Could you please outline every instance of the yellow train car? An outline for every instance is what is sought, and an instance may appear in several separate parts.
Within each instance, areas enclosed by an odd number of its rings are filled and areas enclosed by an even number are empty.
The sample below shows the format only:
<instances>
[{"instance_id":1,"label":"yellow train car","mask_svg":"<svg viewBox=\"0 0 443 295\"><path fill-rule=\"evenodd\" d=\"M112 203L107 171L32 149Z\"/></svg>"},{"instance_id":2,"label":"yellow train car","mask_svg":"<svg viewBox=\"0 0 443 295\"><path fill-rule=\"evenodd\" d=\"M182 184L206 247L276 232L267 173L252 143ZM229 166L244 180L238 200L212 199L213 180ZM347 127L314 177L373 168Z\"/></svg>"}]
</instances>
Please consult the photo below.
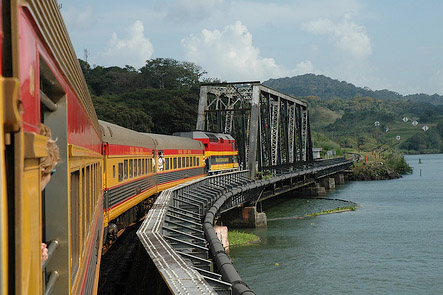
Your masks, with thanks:
<instances>
[{"instance_id":1,"label":"yellow train car","mask_svg":"<svg viewBox=\"0 0 443 295\"><path fill-rule=\"evenodd\" d=\"M99 121L102 133L105 172L104 203L104 217L105 235L108 243L116 239L119 231L125 228L144 215L154 200L150 198L161 191L196 178L204 177L204 152L202 143L192 140L173 136L143 133L136 132L108 122Z\"/></svg>"}]
</instances>

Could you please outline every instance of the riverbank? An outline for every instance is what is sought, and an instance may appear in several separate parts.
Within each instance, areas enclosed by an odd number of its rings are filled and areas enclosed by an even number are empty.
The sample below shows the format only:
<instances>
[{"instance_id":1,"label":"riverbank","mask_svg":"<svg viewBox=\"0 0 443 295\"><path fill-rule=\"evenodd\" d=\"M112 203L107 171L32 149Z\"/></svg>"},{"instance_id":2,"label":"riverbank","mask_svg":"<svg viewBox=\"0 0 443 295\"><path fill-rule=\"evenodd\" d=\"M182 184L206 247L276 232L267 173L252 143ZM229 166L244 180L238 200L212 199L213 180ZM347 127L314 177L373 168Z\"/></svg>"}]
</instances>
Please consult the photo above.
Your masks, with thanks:
<instances>
[{"instance_id":1,"label":"riverbank","mask_svg":"<svg viewBox=\"0 0 443 295\"><path fill-rule=\"evenodd\" d=\"M381 163L370 163L372 164L355 166L352 168L352 172L349 176L349 180L357 180L361 181L376 180L383 180L396 179L401 177L401 175L393 169L386 166Z\"/></svg>"},{"instance_id":2,"label":"riverbank","mask_svg":"<svg viewBox=\"0 0 443 295\"><path fill-rule=\"evenodd\" d=\"M374 152L370 153L366 152L360 154L360 160L354 163L354 167L352 168L352 172L349 176L349 180L358 180L362 181L373 180L385 180L401 178L404 175L412 173L412 169L406 162L403 155L396 151L389 150L378 154Z\"/></svg>"}]
</instances>

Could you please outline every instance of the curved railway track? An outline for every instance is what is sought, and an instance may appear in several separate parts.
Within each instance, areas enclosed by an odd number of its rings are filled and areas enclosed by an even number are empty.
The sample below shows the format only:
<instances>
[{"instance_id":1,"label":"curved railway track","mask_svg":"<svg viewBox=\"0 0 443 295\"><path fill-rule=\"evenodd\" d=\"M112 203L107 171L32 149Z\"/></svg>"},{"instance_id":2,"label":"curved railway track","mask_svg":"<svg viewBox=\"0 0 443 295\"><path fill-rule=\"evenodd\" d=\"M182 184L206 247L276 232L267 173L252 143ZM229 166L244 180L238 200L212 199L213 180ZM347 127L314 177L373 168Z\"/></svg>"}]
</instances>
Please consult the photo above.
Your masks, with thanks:
<instances>
[{"instance_id":1,"label":"curved railway track","mask_svg":"<svg viewBox=\"0 0 443 295\"><path fill-rule=\"evenodd\" d=\"M98 294L106 295L121 294L127 294L131 291L127 284L131 279L131 272L134 266L134 262L139 244L136 232L143 221L139 221L126 229L112 246L113 247L108 248L106 253L102 257L98 290Z\"/></svg>"}]
</instances>

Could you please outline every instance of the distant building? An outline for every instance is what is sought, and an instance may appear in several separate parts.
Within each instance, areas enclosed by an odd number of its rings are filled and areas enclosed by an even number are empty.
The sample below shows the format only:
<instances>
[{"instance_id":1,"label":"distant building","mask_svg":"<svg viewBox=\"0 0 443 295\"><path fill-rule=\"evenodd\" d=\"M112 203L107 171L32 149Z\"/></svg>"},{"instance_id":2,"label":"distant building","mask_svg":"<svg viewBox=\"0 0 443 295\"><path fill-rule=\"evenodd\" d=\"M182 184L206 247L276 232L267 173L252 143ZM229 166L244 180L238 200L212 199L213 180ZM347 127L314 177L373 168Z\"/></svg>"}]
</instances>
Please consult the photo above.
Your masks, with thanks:
<instances>
[{"instance_id":1,"label":"distant building","mask_svg":"<svg viewBox=\"0 0 443 295\"><path fill-rule=\"evenodd\" d=\"M321 154L322 148L314 148L312 149L313 155L313 159L319 159L321 158Z\"/></svg>"},{"instance_id":2,"label":"distant building","mask_svg":"<svg viewBox=\"0 0 443 295\"><path fill-rule=\"evenodd\" d=\"M336 156L336 151L327 151L327 156L326 154L327 158L337 157Z\"/></svg>"}]
</instances>

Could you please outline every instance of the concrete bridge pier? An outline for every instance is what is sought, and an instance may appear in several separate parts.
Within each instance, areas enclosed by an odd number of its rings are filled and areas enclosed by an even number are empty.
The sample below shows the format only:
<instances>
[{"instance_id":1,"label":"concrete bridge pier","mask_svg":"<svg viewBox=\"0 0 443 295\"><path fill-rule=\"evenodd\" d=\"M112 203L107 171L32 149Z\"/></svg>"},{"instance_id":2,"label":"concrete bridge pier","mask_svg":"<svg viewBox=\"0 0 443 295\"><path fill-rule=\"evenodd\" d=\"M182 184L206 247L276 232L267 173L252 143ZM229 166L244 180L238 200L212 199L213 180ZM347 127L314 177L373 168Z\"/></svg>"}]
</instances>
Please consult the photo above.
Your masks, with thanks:
<instances>
[{"instance_id":1,"label":"concrete bridge pier","mask_svg":"<svg viewBox=\"0 0 443 295\"><path fill-rule=\"evenodd\" d=\"M335 189L336 182L334 177L324 177L319 180L319 184L327 190Z\"/></svg>"},{"instance_id":2,"label":"concrete bridge pier","mask_svg":"<svg viewBox=\"0 0 443 295\"><path fill-rule=\"evenodd\" d=\"M302 191L303 196L312 197L316 197L325 196L326 194L326 189L318 183L314 183L314 184L303 188Z\"/></svg>"},{"instance_id":3,"label":"concrete bridge pier","mask_svg":"<svg viewBox=\"0 0 443 295\"><path fill-rule=\"evenodd\" d=\"M222 214L221 219L222 223L229 228L263 228L267 227L267 218L265 212L257 212L256 206L250 206L246 207L239 207Z\"/></svg>"},{"instance_id":4,"label":"concrete bridge pier","mask_svg":"<svg viewBox=\"0 0 443 295\"><path fill-rule=\"evenodd\" d=\"M335 183L337 185L341 185L345 183L345 178L343 173L338 173L334 175Z\"/></svg>"}]
</instances>

